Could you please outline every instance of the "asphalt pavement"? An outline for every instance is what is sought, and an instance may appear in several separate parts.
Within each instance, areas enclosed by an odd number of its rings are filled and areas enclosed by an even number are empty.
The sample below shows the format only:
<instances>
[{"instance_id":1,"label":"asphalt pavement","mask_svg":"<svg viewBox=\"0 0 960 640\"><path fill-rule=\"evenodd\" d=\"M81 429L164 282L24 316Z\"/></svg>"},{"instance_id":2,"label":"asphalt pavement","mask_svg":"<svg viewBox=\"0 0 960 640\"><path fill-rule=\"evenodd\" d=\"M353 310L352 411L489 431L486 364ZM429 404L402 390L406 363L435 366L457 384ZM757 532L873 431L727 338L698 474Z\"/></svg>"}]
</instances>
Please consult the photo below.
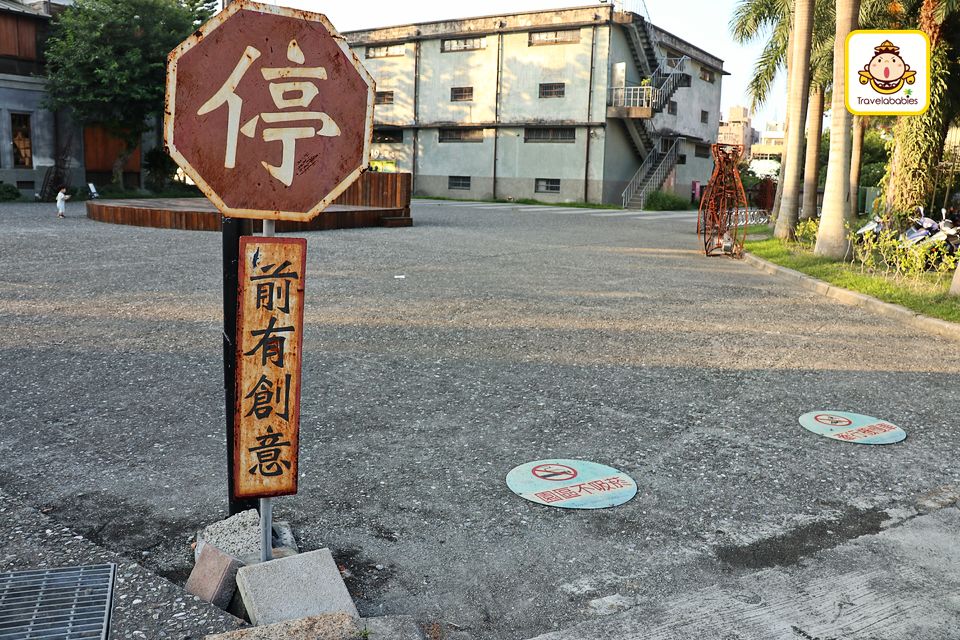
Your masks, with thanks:
<instances>
[{"instance_id":1,"label":"asphalt pavement","mask_svg":"<svg viewBox=\"0 0 960 640\"><path fill-rule=\"evenodd\" d=\"M291 521L303 549L332 548L362 615L411 614L439 639L518 640L590 623L609 613L676 601L681 595L774 570L790 570L851 541L898 526L923 497L960 484L956 411L960 354L955 343L799 288L732 259L703 257L697 250L694 215L415 201L413 228L308 232L300 494L276 500L276 517ZM226 513L222 377L220 236L215 233L135 228L88 221L81 203L68 203L67 219L57 220L51 205L0 205L0 389L0 490L94 542L182 585L191 567L190 534ZM535 505L510 493L503 478L515 465L546 458L588 459L618 468L635 478L640 492L626 505L594 512ZM908 430L901 444L873 447L827 440L800 428L797 416L821 408L877 415Z\"/></svg>"}]
</instances>

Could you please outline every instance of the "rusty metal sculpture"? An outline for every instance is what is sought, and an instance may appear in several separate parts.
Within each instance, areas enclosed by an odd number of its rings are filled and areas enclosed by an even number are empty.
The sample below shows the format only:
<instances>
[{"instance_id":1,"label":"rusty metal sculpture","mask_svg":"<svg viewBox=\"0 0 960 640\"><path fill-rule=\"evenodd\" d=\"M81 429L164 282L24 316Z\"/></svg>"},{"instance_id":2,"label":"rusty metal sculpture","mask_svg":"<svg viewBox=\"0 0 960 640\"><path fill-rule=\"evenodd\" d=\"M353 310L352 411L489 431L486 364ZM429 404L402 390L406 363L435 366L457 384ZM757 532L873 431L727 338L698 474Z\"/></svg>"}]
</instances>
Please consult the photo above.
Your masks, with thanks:
<instances>
[{"instance_id":1,"label":"rusty metal sculpture","mask_svg":"<svg viewBox=\"0 0 960 640\"><path fill-rule=\"evenodd\" d=\"M702 239L706 256L725 254L735 257L742 257L745 230L748 220L748 204L737 166L744 148L740 145L724 144L713 144L712 150L715 161L715 167L700 204L698 223L698 236Z\"/></svg>"}]
</instances>

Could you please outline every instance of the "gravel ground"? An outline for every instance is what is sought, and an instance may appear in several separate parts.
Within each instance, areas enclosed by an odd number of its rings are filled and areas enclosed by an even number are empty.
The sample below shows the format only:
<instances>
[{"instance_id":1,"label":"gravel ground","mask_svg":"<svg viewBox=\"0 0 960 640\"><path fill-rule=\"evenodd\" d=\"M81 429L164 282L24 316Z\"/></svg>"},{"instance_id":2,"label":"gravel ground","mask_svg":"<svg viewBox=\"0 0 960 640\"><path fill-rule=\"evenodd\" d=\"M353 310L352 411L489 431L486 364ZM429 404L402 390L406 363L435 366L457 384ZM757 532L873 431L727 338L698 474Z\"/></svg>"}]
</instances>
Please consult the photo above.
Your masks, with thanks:
<instances>
[{"instance_id":1,"label":"gravel ground","mask_svg":"<svg viewBox=\"0 0 960 640\"><path fill-rule=\"evenodd\" d=\"M795 564L814 552L878 530L889 513L944 485L960 484L955 412L958 346L786 284L735 261L698 255L694 220L688 215L641 220L587 210L547 211L521 207L480 208L448 203L415 202L414 227L309 233L300 494L276 501L277 517L291 521L305 550L329 546L345 569L361 615L413 614L437 637L515 640L567 627L600 614L597 601L617 594L636 602L655 601L768 567ZM0 345L5 361L0 377L5 396L0 406L0 488L113 551L182 583L190 569L189 533L223 516L226 509L220 330L220 239L218 234L96 224L83 218L82 203L70 203L65 220L56 220L49 205L0 206ZM547 457L588 459L618 467L638 480L637 498L616 509L582 512L538 506L510 494L502 479L517 464ZM908 441L889 447L867 447L820 439L797 426L797 415L822 407L879 415L908 429Z\"/></svg>"}]
</instances>

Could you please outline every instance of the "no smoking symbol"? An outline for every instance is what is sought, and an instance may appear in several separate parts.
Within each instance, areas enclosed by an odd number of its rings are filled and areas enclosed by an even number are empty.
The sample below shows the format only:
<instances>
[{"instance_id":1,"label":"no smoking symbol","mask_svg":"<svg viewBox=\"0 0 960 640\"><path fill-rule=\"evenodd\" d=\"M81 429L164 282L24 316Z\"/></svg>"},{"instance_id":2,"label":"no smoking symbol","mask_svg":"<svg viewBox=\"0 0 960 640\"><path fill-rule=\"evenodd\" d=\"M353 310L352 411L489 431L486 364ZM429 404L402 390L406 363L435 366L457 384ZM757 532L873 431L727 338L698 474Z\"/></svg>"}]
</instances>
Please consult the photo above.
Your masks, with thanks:
<instances>
[{"instance_id":1,"label":"no smoking symbol","mask_svg":"<svg viewBox=\"0 0 960 640\"><path fill-rule=\"evenodd\" d=\"M836 427L848 426L852 424L852 421L844 417L827 414L821 414L814 417L814 419L819 423Z\"/></svg>"},{"instance_id":2,"label":"no smoking symbol","mask_svg":"<svg viewBox=\"0 0 960 640\"><path fill-rule=\"evenodd\" d=\"M577 471L571 467L564 465L563 464L544 464L536 466L531 470L533 475L540 479L554 481L563 481L572 479L577 476Z\"/></svg>"}]
</instances>

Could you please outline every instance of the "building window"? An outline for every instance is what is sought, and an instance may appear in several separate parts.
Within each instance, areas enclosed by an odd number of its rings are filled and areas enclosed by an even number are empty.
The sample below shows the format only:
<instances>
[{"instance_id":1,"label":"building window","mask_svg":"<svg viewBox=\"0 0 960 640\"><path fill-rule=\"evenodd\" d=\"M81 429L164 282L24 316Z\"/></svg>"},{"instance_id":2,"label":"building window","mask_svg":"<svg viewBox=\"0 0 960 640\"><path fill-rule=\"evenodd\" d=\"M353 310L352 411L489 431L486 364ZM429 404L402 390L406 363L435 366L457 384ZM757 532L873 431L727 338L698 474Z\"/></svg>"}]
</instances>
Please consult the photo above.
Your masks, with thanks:
<instances>
[{"instance_id":1,"label":"building window","mask_svg":"<svg viewBox=\"0 0 960 640\"><path fill-rule=\"evenodd\" d=\"M438 130L438 141L442 143L447 142L482 142L484 137L483 129L479 128L442 128Z\"/></svg>"},{"instance_id":2,"label":"building window","mask_svg":"<svg viewBox=\"0 0 960 640\"><path fill-rule=\"evenodd\" d=\"M540 193L547 193L556 194L560 193L560 179L537 178L535 181L535 192Z\"/></svg>"},{"instance_id":3,"label":"building window","mask_svg":"<svg viewBox=\"0 0 960 640\"><path fill-rule=\"evenodd\" d=\"M701 80L711 83L715 83L715 73L711 70L701 67L699 76Z\"/></svg>"},{"instance_id":4,"label":"building window","mask_svg":"<svg viewBox=\"0 0 960 640\"><path fill-rule=\"evenodd\" d=\"M450 99L452 102L456 102L467 101L465 102L473 101L473 87L451 87Z\"/></svg>"},{"instance_id":5,"label":"building window","mask_svg":"<svg viewBox=\"0 0 960 640\"><path fill-rule=\"evenodd\" d=\"M453 190L469 190L471 187L471 177L467 176L448 176L448 189Z\"/></svg>"},{"instance_id":6,"label":"building window","mask_svg":"<svg viewBox=\"0 0 960 640\"><path fill-rule=\"evenodd\" d=\"M572 127L529 127L524 129L524 142L574 142L576 138L575 129Z\"/></svg>"},{"instance_id":7,"label":"building window","mask_svg":"<svg viewBox=\"0 0 960 640\"><path fill-rule=\"evenodd\" d=\"M572 29L548 31L531 32L529 35L528 46L578 43L580 40L580 28Z\"/></svg>"},{"instance_id":8,"label":"building window","mask_svg":"<svg viewBox=\"0 0 960 640\"><path fill-rule=\"evenodd\" d=\"M539 98L561 98L565 97L565 83L541 83L539 86Z\"/></svg>"},{"instance_id":9,"label":"building window","mask_svg":"<svg viewBox=\"0 0 960 640\"><path fill-rule=\"evenodd\" d=\"M403 129L383 128L374 128L373 142L380 143L403 143Z\"/></svg>"},{"instance_id":10,"label":"building window","mask_svg":"<svg viewBox=\"0 0 960 640\"><path fill-rule=\"evenodd\" d=\"M702 144L697 144L695 148L695 156L698 158L709 158L711 154L710 153L710 146Z\"/></svg>"},{"instance_id":11,"label":"building window","mask_svg":"<svg viewBox=\"0 0 960 640\"><path fill-rule=\"evenodd\" d=\"M700 119L701 123L705 123L704 124L708 123L709 119L709 115L708 111L702 110L701 109Z\"/></svg>"},{"instance_id":12,"label":"building window","mask_svg":"<svg viewBox=\"0 0 960 640\"><path fill-rule=\"evenodd\" d=\"M677 164L680 165L685 165L686 163L687 158L686 154L678 154L677 159Z\"/></svg>"},{"instance_id":13,"label":"building window","mask_svg":"<svg viewBox=\"0 0 960 640\"><path fill-rule=\"evenodd\" d=\"M668 114L672 115L676 115L678 106L676 101L672 100L668 102L667 110Z\"/></svg>"},{"instance_id":14,"label":"building window","mask_svg":"<svg viewBox=\"0 0 960 640\"><path fill-rule=\"evenodd\" d=\"M397 173L398 169L396 160L370 160L370 170L374 172L387 173Z\"/></svg>"},{"instance_id":15,"label":"building window","mask_svg":"<svg viewBox=\"0 0 960 640\"><path fill-rule=\"evenodd\" d=\"M396 57L405 56L406 50L405 44L400 44L377 46L366 46L366 59L375 58Z\"/></svg>"},{"instance_id":16,"label":"building window","mask_svg":"<svg viewBox=\"0 0 960 640\"><path fill-rule=\"evenodd\" d=\"M39 21L32 17L20 17L3 12L0 16L0 56L5 56L32 61L37 59L37 25ZM18 3L14 3L13 12L22 11L16 8Z\"/></svg>"},{"instance_id":17,"label":"building window","mask_svg":"<svg viewBox=\"0 0 960 640\"><path fill-rule=\"evenodd\" d=\"M32 142L30 120L30 114L19 114L15 113L11 114L12 136L14 167L25 168L30 168L33 166L32 157Z\"/></svg>"},{"instance_id":18,"label":"building window","mask_svg":"<svg viewBox=\"0 0 960 640\"><path fill-rule=\"evenodd\" d=\"M486 49L486 37L481 37L446 39L441 41L441 52L452 52L478 50Z\"/></svg>"},{"instance_id":19,"label":"building window","mask_svg":"<svg viewBox=\"0 0 960 640\"><path fill-rule=\"evenodd\" d=\"M375 91L375 104L379 105L394 104L394 91Z\"/></svg>"}]
</instances>

